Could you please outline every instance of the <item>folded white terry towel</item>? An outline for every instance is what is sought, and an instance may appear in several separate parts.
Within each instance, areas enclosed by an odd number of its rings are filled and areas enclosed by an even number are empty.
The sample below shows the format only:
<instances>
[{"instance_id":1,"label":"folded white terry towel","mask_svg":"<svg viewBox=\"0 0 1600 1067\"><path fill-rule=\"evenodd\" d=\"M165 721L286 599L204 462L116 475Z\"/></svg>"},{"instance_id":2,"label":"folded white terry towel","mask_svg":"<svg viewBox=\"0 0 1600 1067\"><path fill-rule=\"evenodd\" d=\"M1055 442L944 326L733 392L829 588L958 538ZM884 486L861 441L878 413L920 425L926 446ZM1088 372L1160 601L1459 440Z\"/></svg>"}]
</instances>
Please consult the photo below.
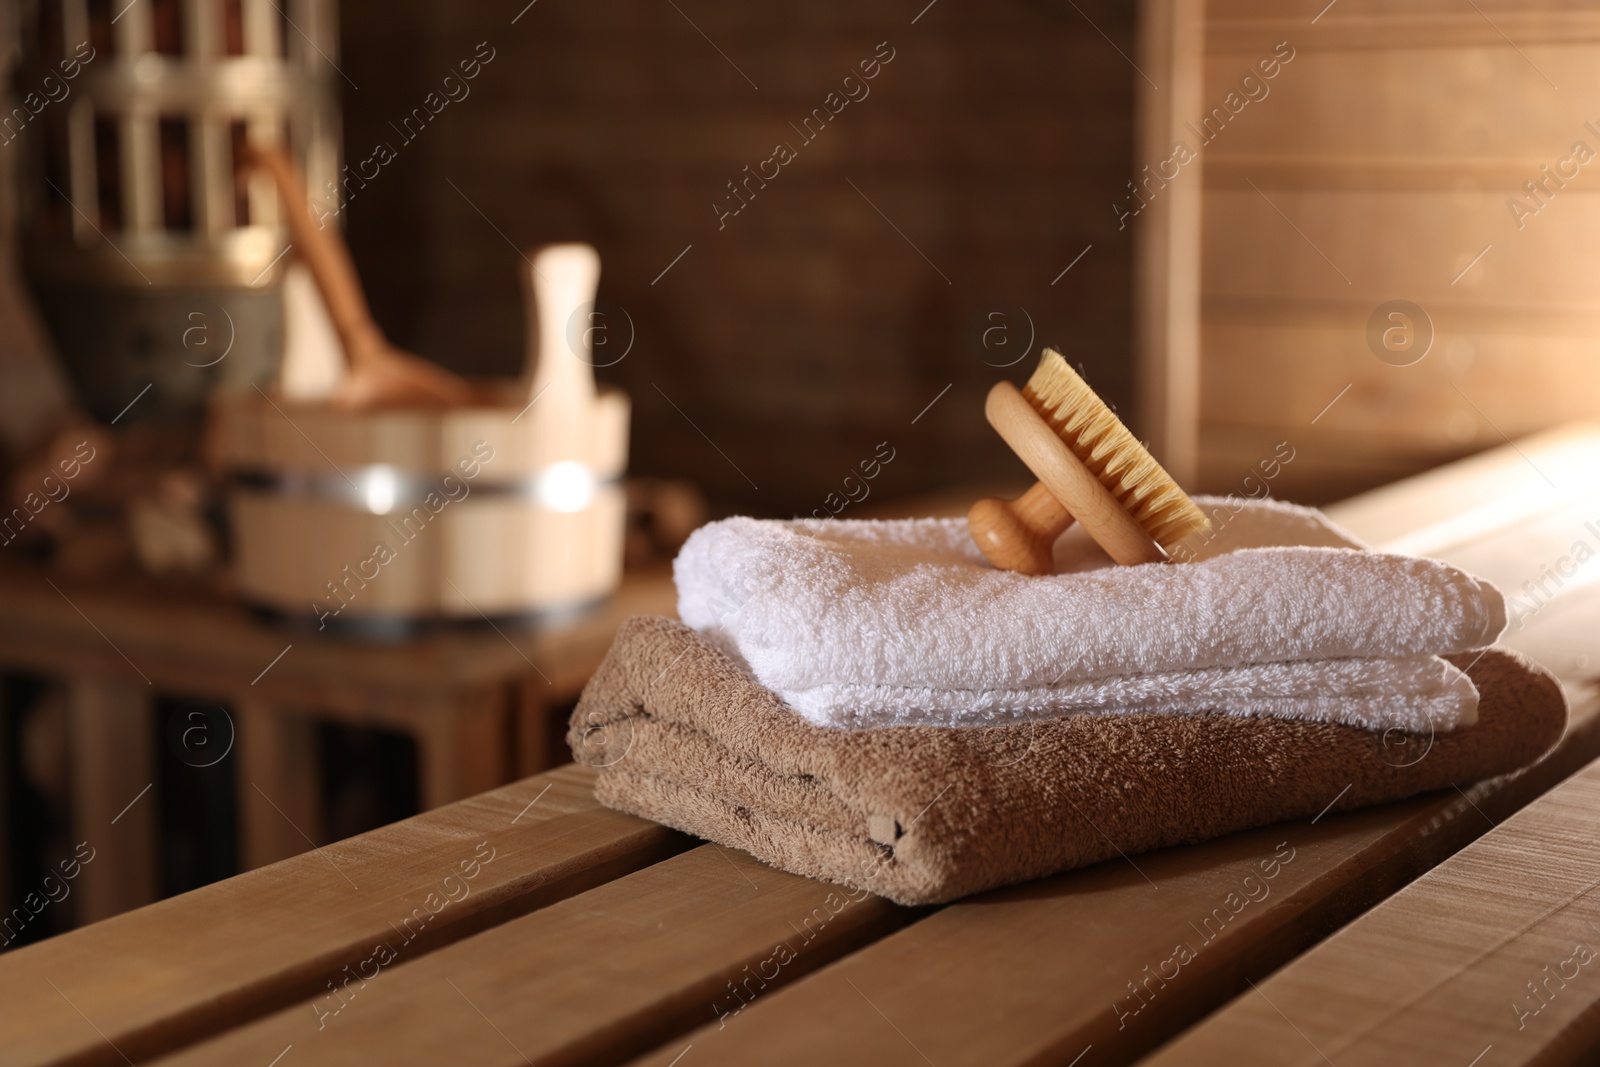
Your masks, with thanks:
<instances>
[{"instance_id":1,"label":"folded white terry towel","mask_svg":"<svg viewBox=\"0 0 1600 1067\"><path fill-rule=\"evenodd\" d=\"M820 725L854 729L893 725L993 725L1079 713L1134 712L1189 714L1221 709L1235 715L1284 717L1411 732L1444 731L1476 722L1477 690L1467 675L1437 656L1390 658L1346 658L1253 664L1247 666L1111 676L1027 689L948 689L851 684L826 684L787 692L784 699L802 716Z\"/></svg>"},{"instance_id":2,"label":"folded white terry towel","mask_svg":"<svg viewBox=\"0 0 1600 1067\"><path fill-rule=\"evenodd\" d=\"M1117 567L1075 526L1056 544L1057 574L1036 578L995 570L982 558L961 519L768 521L737 518L710 524L692 534L674 564L681 618L734 652L760 681L814 723L851 728L902 723L981 724L1086 711L1231 711L1343 722L1377 728L1450 728L1475 722L1477 695L1470 682L1435 656L1489 646L1506 626L1504 599L1493 586L1439 561L1371 552L1314 510L1270 501L1196 498L1218 529L1190 563Z\"/></svg>"}]
</instances>

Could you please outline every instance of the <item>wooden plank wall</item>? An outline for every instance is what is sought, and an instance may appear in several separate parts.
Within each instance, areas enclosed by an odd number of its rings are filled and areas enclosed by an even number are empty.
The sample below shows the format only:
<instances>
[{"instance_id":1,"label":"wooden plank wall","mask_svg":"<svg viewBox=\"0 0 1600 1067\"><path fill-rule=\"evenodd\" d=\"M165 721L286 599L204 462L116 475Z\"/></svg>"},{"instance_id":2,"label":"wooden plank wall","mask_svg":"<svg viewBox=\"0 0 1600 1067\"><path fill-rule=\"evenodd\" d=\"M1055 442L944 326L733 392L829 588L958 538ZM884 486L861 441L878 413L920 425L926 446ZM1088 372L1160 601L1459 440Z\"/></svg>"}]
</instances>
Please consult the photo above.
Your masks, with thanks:
<instances>
[{"instance_id":1,"label":"wooden plank wall","mask_svg":"<svg viewBox=\"0 0 1600 1067\"><path fill-rule=\"evenodd\" d=\"M1152 202L1133 211L1137 200L1121 189L1115 202L1120 224L1134 220L1135 319L1134 352L1138 404L1133 421L1154 454L1181 485L1194 486L1198 467L1200 333L1199 329L1202 160L1196 158L1181 166L1186 180L1163 184L1159 174L1145 190ZM1204 65L1204 6L1202 0L1141 0L1138 19L1139 59L1143 71L1156 73L1163 85L1142 79L1138 82L1137 143L1140 183L1145 180L1144 166L1164 164L1176 142L1187 137L1185 123L1199 111Z\"/></svg>"},{"instance_id":2,"label":"wooden plank wall","mask_svg":"<svg viewBox=\"0 0 1600 1067\"><path fill-rule=\"evenodd\" d=\"M0 452L13 455L34 446L40 436L46 433L68 401L65 377L52 360L52 349L32 302L25 294L15 252L17 244L17 184L20 179L22 153L15 144L0 145ZM11 86L20 52L20 4L6 4L0 12L0 79ZM5 103L7 112L19 102L12 94Z\"/></svg>"},{"instance_id":3,"label":"wooden plank wall","mask_svg":"<svg viewBox=\"0 0 1600 1067\"><path fill-rule=\"evenodd\" d=\"M1600 163L1570 163L1576 141L1600 155L1600 14L1573 0L1209 0L1202 108L1218 107L1259 60L1284 41L1295 57L1204 146L1201 485L1215 491L1248 491L1242 480L1285 439L1295 456L1272 483L1276 496L1324 502L1567 420L1592 416L1600 381L1600 295L1593 280L1600 272ZM1367 342L1367 321L1378 306L1397 298L1420 304L1434 325L1432 349L1416 364L1398 367L1377 358ZM1544 180L1544 167L1577 172L1532 201L1522 183ZM1540 210L1512 214L1511 197Z\"/></svg>"},{"instance_id":4,"label":"wooden plank wall","mask_svg":"<svg viewBox=\"0 0 1600 1067\"><path fill-rule=\"evenodd\" d=\"M1027 342L1026 308L1040 342L1059 342L1124 410L1131 399L1132 229L1119 230L1109 205L1131 176L1135 69L1133 5L1103 0L1075 4L907 2L753 5L724 0L563 4L527 3L443 4L412 0L344 0L342 27L347 158L359 163L380 139L395 145L395 158L349 203L347 228L377 316L402 345L468 370L510 370L521 357L523 329L516 245L576 237L596 243L604 262L600 294L631 314L637 341L627 358L599 375L626 386L635 401L633 471L695 478L722 503L761 513L809 512L885 438L897 456L871 489L878 497L1023 472L981 418L983 394L999 377L1024 378L1034 359L1003 367ZM462 101L449 104L409 143L391 128L482 42L495 53ZM812 143L801 143L793 128L886 40L895 57ZM711 204L786 139L798 155L721 230ZM990 311L1006 311L1010 348L981 347ZM911 425L948 384L951 391Z\"/></svg>"}]
</instances>

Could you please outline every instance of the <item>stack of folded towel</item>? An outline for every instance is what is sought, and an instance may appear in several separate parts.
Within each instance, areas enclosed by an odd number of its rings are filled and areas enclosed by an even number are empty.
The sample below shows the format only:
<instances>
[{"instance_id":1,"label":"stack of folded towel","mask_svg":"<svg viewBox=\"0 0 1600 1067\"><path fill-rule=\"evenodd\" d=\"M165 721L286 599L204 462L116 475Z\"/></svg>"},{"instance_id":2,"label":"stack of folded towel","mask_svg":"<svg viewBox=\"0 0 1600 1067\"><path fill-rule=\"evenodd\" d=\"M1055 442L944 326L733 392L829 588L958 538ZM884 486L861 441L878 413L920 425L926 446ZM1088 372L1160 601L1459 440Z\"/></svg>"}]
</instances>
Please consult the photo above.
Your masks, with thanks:
<instances>
[{"instance_id":1,"label":"stack of folded towel","mask_svg":"<svg viewBox=\"0 0 1600 1067\"><path fill-rule=\"evenodd\" d=\"M1057 544L1057 574L1033 578L990 569L958 520L771 522L732 518L696 532L675 565L684 626L665 620L631 620L574 712L569 738L579 760L600 767L600 801L748 851L783 868L876 891L904 903L933 902L1099 860L1318 812L1340 792L1339 809L1383 801L1517 769L1554 744L1565 725L1565 700L1552 677L1508 652L1486 649L1505 627L1504 600L1494 588L1438 561L1368 552L1315 511L1265 502L1244 504L1189 564L1116 567L1075 530Z\"/></svg>"}]
</instances>

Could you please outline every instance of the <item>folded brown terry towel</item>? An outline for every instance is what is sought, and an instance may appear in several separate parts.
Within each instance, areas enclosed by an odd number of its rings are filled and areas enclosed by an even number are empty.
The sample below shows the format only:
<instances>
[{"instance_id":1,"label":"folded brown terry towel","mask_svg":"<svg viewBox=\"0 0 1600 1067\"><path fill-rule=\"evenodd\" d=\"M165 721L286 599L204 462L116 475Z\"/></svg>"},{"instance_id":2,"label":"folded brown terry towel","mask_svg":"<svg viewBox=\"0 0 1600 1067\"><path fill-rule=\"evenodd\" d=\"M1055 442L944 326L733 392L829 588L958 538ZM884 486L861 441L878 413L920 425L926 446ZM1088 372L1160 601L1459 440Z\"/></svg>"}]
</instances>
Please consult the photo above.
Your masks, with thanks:
<instances>
[{"instance_id":1,"label":"folded brown terry towel","mask_svg":"<svg viewBox=\"0 0 1600 1067\"><path fill-rule=\"evenodd\" d=\"M1088 714L987 728L907 726L844 732L807 723L694 631L666 618L635 617L626 622L572 715L568 738L578 761L600 768L595 794L602 803L750 853L782 869L867 890L905 904L935 903L1127 854L1195 842L1256 826L1398 799L1515 770L1537 759L1560 738L1566 723L1565 695L1549 672L1501 648L1448 658L1468 672L1482 694L1478 724L1435 736L1384 734L1328 723L1219 715Z\"/></svg>"}]
</instances>

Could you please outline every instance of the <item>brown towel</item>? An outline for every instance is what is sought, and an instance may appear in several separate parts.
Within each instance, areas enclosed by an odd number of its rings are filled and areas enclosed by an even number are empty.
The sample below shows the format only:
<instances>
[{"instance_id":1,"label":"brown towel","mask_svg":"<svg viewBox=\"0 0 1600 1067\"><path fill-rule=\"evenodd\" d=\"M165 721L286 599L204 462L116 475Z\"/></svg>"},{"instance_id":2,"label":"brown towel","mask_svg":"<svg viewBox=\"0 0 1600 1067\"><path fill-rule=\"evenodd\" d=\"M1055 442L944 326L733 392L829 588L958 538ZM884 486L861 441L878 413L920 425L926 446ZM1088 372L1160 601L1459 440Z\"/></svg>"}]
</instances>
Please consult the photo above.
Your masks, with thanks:
<instances>
[{"instance_id":1,"label":"brown towel","mask_svg":"<svg viewBox=\"0 0 1600 1067\"><path fill-rule=\"evenodd\" d=\"M1537 759L1560 738L1566 723L1565 695L1548 672L1506 649L1449 658L1470 675L1482 693L1478 724L1436 736L1387 734L1324 723L1215 715L1085 714L1049 721L984 728L896 727L850 732L817 727L803 720L694 631L665 617L627 620L572 715L568 738L578 761L600 768L595 794L602 803L750 853L782 869L867 890L905 904L935 903L1127 854L1207 839L1255 826L1398 799L1515 770Z\"/></svg>"}]
</instances>

